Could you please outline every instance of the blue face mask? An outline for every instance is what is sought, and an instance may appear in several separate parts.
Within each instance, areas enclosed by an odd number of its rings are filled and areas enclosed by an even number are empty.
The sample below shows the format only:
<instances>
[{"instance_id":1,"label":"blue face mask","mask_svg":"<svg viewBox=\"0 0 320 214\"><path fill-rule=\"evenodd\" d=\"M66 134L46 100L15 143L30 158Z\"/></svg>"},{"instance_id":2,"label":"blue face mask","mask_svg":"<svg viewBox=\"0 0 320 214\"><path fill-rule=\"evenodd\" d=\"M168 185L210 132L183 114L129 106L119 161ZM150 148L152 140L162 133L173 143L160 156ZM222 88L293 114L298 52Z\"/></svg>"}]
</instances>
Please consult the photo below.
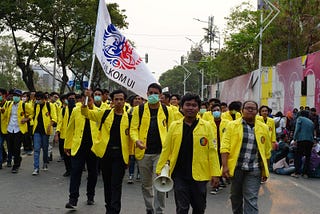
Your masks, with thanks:
<instances>
[{"instance_id":1,"label":"blue face mask","mask_svg":"<svg viewBox=\"0 0 320 214\"><path fill-rule=\"evenodd\" d=\"M16 104L17 103L20 101L20 97L16 96L13 96L13 100Z\"/></svg>"},{"instance_id":2,"label":"blue face mask","mask_svg":"<svg viewBox=\"0 0 320 214\"><path fill-rule=\"evenodd\" d=\"M204 109L200 109L199 112L201 114L203 114L208 110Z\"/></svg>"},{"instance_id":3,"label":"blue face mask","mask_svg":"<svg viewBox=\"0 0 320 214\"><path fill-rule=\"evenodd\" d=\"M101 100L101 96L94 96L94 101L96 102L100 102Z\"/></svg>"},{"instance_id":4,"label":"blue face mask","mask_svg":"<svg viewBox=\"0 0 320 214\"><path fill-rule=\"evenodd\" d=\"M214 118L220 118L221 114L221 112L219 111L215 111L213 112L212 113Z\"/></svg>"},{"instance_id":5,"label":"blue face mask","mask_svg":"<svg viewBox=\"0 0 320 214\"><path fill-rule=\"evenodd\" d=\"M159 95L157 94L151 94L153 95L149 95L148 98L148 103L153 104L157 104L155 103L159 102Z\"/></svg>"}]
</instances>

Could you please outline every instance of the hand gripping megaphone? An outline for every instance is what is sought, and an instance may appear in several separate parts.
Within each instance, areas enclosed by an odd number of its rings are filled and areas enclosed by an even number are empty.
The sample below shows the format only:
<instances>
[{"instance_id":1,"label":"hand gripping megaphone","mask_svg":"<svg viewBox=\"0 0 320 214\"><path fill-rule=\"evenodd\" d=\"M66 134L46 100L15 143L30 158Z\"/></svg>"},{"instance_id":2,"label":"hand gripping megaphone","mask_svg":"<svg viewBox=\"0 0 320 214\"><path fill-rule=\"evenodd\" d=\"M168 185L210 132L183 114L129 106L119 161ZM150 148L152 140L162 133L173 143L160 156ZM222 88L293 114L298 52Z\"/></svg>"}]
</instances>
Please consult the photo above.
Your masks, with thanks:
<instances>
[{"instance_id":1,"label":"hand gripping megaphone","mask_svg":"<svg viewBox=\"0 0 320 214\"><path fill-rule=\"evenodd\" d=\"M161 174L154 179L154 186L157 191L162 192L169 192L173 187L173 180L169 177L169 173L170 169L169 163L166 163L162 170L161 169Z\"/></svg>"}]
</instances>

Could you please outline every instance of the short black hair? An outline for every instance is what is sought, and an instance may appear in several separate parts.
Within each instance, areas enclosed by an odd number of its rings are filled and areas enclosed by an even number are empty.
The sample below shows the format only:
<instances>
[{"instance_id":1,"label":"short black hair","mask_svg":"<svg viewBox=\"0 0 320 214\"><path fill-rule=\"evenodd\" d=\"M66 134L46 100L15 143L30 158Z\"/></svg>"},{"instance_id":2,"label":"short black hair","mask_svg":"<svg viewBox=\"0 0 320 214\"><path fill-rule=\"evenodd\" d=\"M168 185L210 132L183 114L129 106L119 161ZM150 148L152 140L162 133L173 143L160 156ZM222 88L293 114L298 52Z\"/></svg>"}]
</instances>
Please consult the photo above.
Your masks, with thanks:
<instances>
[{"instance_id":1,"label":"short black hair","mask_svg":"<svg viewBox=\"0 0 320 214\"><path fill-rule=\"evenodd\" d=\"M200 110L201 104L201 99L199 95L190 93L187 93L183 96L182 97L180 102L180 106L183 107L183 106L186 101L195 100L197 103Z\"/></svg>"},{"instance_id":2,"label":"short black hair","mask_svg":"<svg viewBox=\"0 0 320 214\"><path fill-rule=\"evenodd\" d=\"M246 104L250 102L250 103L254 103L256 105L256 109L258 109L258 103L256 101L250 100L248 100L244 102L242 106L242 110L243 110Z\"/></svg>"},{"instance_id":3,"label":"short black hair","mask_svg":"<svg viewBox=\"0 0 320 214\"><path fill-rule=\"evenodd\" d=\"M73 95L76 97L76 93L74 92L70 92L66 94L66 98L68 98ZM61 99L62 99L62 98L61 97Z\"/></svg>"},{"instance_id":4,"label":"short black hair","mask_svg":"<svg viewBox=\"0 0 320 214\"><path fill-rule=\"evenodd\" d=\"M157 83L152 83L148 86L147 90L148 92L150 88L155 88L159 90L160 94L162 93L162 89L160 85Z\"/></svg>"},{"instance_id":5,"label":"short black hair","mask_svg":"<svg viewBox=\"0 0 320 214\"><path fill-rule=\"evenodd\" d=\"M102 92L100 93L103 94L103 90L99 88L95 88L93 91L93 93L97 91L98 91Z\"/></svg>"},{"instance_id":6,"label":"short black hair","mask_svg":"<svg viewBox=\"0 0 320 214\"><path fill-rule=\"evenodd\" d=\"M171 96L169 92L165 92L161 94L164 95L166 99L170 99Z\"/></svg>"},{"instance_id":7,"label":"short black hair","mask_svg":"<svg viewBox=\"0 0 320 214\"><path fill-rule=\"evenodd\" d=\"M108 93L109 95L110 91L107 89L103 89L103 94Z\"/></svg>"},{"instance_id":8,"label":"short black hair","mask_svg":"<svg viewBox=\"0 0 320 214\"><path fill-rule=\"evenodd\" d=\"M258 111L261 116L261 111L263 108L267 108L268 112L268 113L273 111L272 110L272 109L265 105L261 105L263 106L260 106L259 111Z\"/></svg>"},{"instance_id":9,"label":"short black hair","mask_svg":"<svg viewBox=\"0 0 320 214\"><path fill-rule=\"evenodd\" d=\"M300 112L300 116L305 117L309 117L309 112L307 110L303 110Z\"/></svg>"},{"instance_id":10,"label":"short black hair","mask_svg":"<svg viewBox=\"0 0 320 214\"><path fill-rule=\"evenodd\" d=\"M37 91L35 94L35 98L46 99L46 94L45 93L41 91Z\"/></svg>"},{"instance_id":11,"label":"short black hair","mask_svg":"<svg viewBox=\"0 0 320 214\"><path fill-rule=\"evenodd\" d=\"M220 106L226 106L227 107L228 106L226 102L222 102L221 101Z\"/></svg>"},{"instance_id":12,"label":"short black hair","mask_svg":"<svg viewBox=\"0 0 320 214\"><path fill-rule=\"evenodd\" d=\"M220 107L219 108L221 112L221 104L217 103L215 103L212 105L212 109L216 107Z\"/></svg>"},{"instance_id":13,"label":"short black hair","mask_svg":"<svg viewBox=\"0 0 320 214\"><path fill-rule=\"evenodd\" d=\"M115 94L121 94L121 92L124 96L125 101L127 97L127 95L122 89L118 89L113 91L112 91L110 95L111 99L113 100Z\"/></svg>"},{"instance_id":14,"label":"short black hair","mask_svg":"<svg viewBox=\"0 0 320 214\"><path fill-rule=\"evenodd\" d=\"M234 101L230 103L228 107L229 111L235 110L239 112L240 112L242 104L240 101ZM248 102L250 101L245 101Z\"/></svg>"},{"instance_id":15,"label":"short black hair","mask_svg":"<svg viewBox=\"0 0 320 214\"><path fill-rule=\"evenodd\" d=\"M2 88L0 88L0 93L4 95L8 94L7 93L7 90Z\"/></svg>"},{"instance_id":16,"label":"short black hair","mask_svg":"<svg viewBox=\"0 0 320 214\"><path fill-rule=\"evenodd\" d=\"M221 103L220 99L216 98L210 98L209 101L209 103L214 102L215 103L219 103L220 104Z\"/></svg>"},{"instance_id":17,"label":"short black hair","mask_svg":"<svg viewBox=\"0 0 320 214\"><path fill-rule=\"evenodd\" d=\"M203 105L205 105L207 109L208 107L208 102L206 101L202 101L201 103L201 107Z\"/></svg>"},{"instance_id":18,"label":"short black hair","mask_svg":"<svg viewBox=\"0 0 320 214\"><path fill-rule=\"evenodd\" d=\"M173 94L170 96L170 100L173 98L171 97L176 97L178 101L179 99L179 102L181 98L179 94Z\"/></svg>"}]
</instances>

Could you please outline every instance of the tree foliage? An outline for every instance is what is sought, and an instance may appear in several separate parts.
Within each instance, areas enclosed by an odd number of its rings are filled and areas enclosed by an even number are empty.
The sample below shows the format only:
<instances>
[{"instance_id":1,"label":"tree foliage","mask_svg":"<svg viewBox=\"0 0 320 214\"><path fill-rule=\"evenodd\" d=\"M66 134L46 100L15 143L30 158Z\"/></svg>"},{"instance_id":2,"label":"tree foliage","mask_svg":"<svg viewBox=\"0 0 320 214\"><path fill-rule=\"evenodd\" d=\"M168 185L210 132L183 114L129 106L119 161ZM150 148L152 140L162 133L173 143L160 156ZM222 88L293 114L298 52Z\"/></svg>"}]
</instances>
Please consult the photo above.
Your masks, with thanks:
<instances>
[{"instance_id":1,"label":"tree foliage","mask_svg":"<svg viewBox=\"0 0 320 214\"><path fill-rule=\"evenodd\" d=\"M40 57L54 57L54 47L57 47L57 52L58 64L61 69L61 78L57 80L61 82L60 92L64 92L66 86L69 79L67 72L70 67L75 76L84 76L83 73L79 74L78 72L83 72L83 65L91 56L93 44L93 39L97 14L98 1L94 0L18 0L14 1L10 0L2 0L0 3L0 18L1 22L0 27L1 31L10 30L14 39L17 59L17 64L21 70L23 75L23 79L29 90L34 90L33 73L31 66L32 62L39 62ZM128 27L128 23L125 20L124 10L119 10L118 5L115 3L107 5L114 25L120 28ZM29 34L29 38L20 43L15 39L17 31L22 31Z\"/></svg>"},{"instance_id":2,"label":"tree foliage","mask_svg":"<svg viewBox=\"0 0 320 214\"><path fill-rule=\"evenodd\" d=\"M196 68L205 70L205 82L210 84L216 81L223 81L252 71L258 69L259 55L259 36L256 40L255 37L259 34L260 24L260 13L263 12L263 18L267 17L270 12L269 7L262 10L256 10L248 2L244 2L233 9L229 17L226 17L227 22L227 26L224 32L224 47L220 50L212 57L203 55L205 56L197 63ZM263 47L262 62L262 66L272 66L282 61L304 55L316 50L312 50L312 45L320 40L320 0L314 0L307 1L303 0L294 1L289 0L281 0L277 1L272 1L275 6L280 9L280 14L266 29L263 33L262 43ZM172 79L171 85L167 84L165 85L175 89L177 84L173 79L178 78L170 76L179 74L172 71L177 69L176 67L163 74L160 78L160 82L168 79ZM206 31L204 37L205 40L208 33Z\"/></svg>"}]
</instances>

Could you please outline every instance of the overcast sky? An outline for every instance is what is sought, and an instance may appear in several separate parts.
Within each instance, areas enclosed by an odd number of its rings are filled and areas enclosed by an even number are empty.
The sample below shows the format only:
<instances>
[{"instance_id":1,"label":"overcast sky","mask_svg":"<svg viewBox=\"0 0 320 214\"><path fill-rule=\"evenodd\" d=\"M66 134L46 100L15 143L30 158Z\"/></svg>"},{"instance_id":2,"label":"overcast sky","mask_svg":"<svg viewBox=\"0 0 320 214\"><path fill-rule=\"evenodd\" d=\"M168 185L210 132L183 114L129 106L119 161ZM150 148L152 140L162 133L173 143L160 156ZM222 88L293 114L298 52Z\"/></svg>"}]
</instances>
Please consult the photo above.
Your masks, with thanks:
<instances>
[{"instance_id":1,"label":"overcast sky","mask_svg":"<svg viewBox=\"0 0 320 214\"><path fill-rule=\"evenodd\" d=\"M208 27L207 21L209 16L214 16L214 24L218 27L221 32L225 27L225 18L229 15L232 8L247 0L226 0L222 1L218 0L163 0L159 1L151 0L114 0L109 3L115 2L118 3L120 9L125 9L129 25L128 29L121 31L126 37L135 43L136 49L140 56L144 58L146 52L149 57L148 67L154 73L157 78L163 73L179 63L182 55L186 56L191 46L203 39L205 32L203 29ZM256 7L256 0L249 0L250 3ZM204 46L205 51L208 51L209 45ZM214 43L214 48L218 48L218 44ZM202 20L203 22L198 21L194 19ZM221 43L223 42L221 38Z\"/></svg>"}]
</instances>

